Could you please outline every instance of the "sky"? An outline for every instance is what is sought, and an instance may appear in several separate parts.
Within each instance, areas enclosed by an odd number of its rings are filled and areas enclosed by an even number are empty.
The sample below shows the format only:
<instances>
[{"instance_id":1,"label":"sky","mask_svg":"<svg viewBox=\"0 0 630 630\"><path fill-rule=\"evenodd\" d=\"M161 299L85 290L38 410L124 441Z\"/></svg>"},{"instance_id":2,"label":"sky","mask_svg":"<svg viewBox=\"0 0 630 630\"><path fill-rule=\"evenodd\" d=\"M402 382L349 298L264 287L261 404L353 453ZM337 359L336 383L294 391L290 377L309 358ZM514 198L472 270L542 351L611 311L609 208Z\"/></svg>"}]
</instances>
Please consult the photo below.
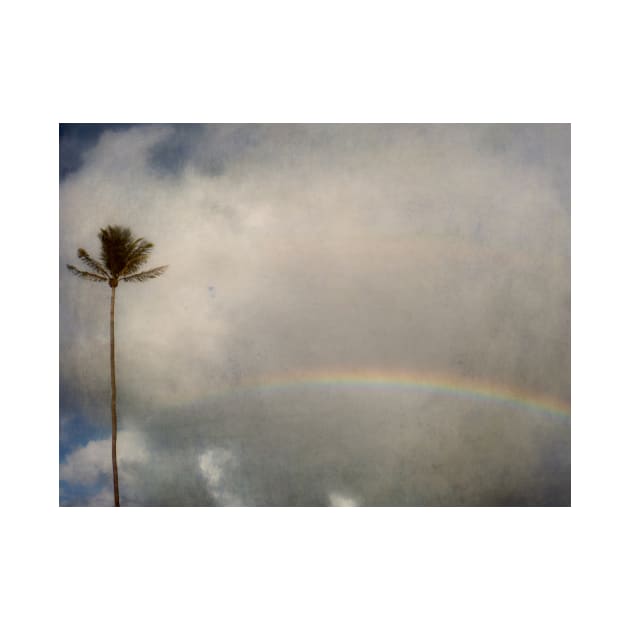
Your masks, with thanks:
<instances>
[{"instance_id":1,"label":"sky","mask_svg":"<svg viewBox=\"0 0 630 630\"><path fill-rule=\"evenodd\" d=\"M169 265L164 276L143 284L124 284L117 289L116 322L120 493L122 506L495 506L570 505L570 125L123 125L61 125L60 138L60 505L112 505L109 387L109 287L71 276L65 264L78 264L78 247L98 256L100 227L120 224L156 244L149 266Z\"/></svg>"}]
</instances>

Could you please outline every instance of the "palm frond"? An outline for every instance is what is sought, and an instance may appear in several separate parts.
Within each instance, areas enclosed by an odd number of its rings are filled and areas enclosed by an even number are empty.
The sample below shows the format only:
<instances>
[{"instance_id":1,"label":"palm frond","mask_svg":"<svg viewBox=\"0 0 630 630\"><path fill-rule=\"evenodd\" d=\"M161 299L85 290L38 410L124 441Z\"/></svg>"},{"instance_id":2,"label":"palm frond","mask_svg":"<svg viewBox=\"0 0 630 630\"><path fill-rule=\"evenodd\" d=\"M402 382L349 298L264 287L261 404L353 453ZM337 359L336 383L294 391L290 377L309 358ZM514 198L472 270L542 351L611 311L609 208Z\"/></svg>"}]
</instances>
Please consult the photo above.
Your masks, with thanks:
<instances>
[{"instance_id":1,"label":"palm frond","mask_svg":"<svg viewBox=\"0 0 630 630\"><path fill-rule=\"evenodd\" d=\"M100 264L89 255L83 248L79 248L77 254L79 258L95 272L100 275L104 276L108 276L108 274L101 264Z\"/></svg>"},{"instance_id":2,"label":"palm frond","mask_svg":"<svg viewBox=\"0 0 630 630\"><path fill-rule=\"evenodd\" d=\"M118 277L126 265L132 238L131 231L127 228L119 226L109 226L100 230L99 237L101 244L101 253L100 258L105 268L109 270L110 274L114 277Z\"/></svg>"},{"instance_id":3,"label":"palm frond","mask_svg":"<svg viewBox=\"0 0 630 630\"><path fill-rule=\"evenodd\" d=\"M67 268L74 274L78 276L89 280L95 282L107 282L108 278L104 276L99 275L85 271L77 269L77 268L71 265L67 265Z\"/></svg>"},{"instance_id":4,"label":"palm frond","mask_svg":"<svg viewBox=\"0 0 630 630\"><path fill-rule=\"evenodd\" d=\"M143 281L159 275L164 271L160 267L158 271L153 270L140 273L141 268L147 263L154 245L145 239L133 236L130 229L118 225L112 226L110 225L100 230L99 237L101 244L100 258L102 265L100 270L95 269L87 259L83 259L92 269L115 279L133 278L128 281ZM91 260L93 264L100 265L95 261Z\"/></svg>"},{"instance_id":5,"label":"palm frond","mask_svg":"<svg viewBox=\"0 0 630 630\"><path fill-rule=\"evenodd\" d=\"M150 279L156 278L162 275L166 270L169 266L161 266L156 268L138 273L132 275L124 276L120 278L126 282L143 282Z\"/></svg>"},{"instance_id":6,"label":"palm frond","mask_svg":"<svg viewBox=\"0 0 630 630\"><path fill-rule=\"evenodd\" d=\"M141 242L145 240L145 239L141 237L132 242L129 248L132 250L136 248Z\"/></svg>"},{"instance_id":7,"label":"palm frond","mask_svg":"<svg viewBox=\"0 0 630 630\"><path fill-rule=\"evenodd\" d=\"M139 270L141 266L145 264L148 261L151 251L155 245L143 239L138 239L132 246L128 252L126 257L126 261L124 266L120 273L122 274L132 274Z\"/></svg>"}]
</instances>

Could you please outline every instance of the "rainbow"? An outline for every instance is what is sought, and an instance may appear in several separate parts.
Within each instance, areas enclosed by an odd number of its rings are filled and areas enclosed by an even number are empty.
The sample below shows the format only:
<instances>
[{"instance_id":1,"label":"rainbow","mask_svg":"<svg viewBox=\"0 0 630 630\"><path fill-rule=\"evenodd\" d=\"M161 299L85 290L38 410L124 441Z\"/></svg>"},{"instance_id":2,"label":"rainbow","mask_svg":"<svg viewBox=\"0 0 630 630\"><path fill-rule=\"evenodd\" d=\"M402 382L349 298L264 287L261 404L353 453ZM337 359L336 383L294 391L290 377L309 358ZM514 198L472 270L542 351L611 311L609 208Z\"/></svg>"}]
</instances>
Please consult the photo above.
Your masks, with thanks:
<instances>
[{"instance_id":1,"label":"rainbow","mask_svg":"<svg viewBox=\"0 0 630 630\"><path fill-rule=\"evenodd\" d=\"M422 391L467 398L508 404L564 418L570 418L570 403L547 395L534 393L511 386L466 378L459 376L429 372L388 371L378 370L318 370L271 375L260 379L243 382L238 388L262 390L283 390L299 387L323 387L346 388L350 387L371 388L381 388Z\"/></svg>"}]
</instances>

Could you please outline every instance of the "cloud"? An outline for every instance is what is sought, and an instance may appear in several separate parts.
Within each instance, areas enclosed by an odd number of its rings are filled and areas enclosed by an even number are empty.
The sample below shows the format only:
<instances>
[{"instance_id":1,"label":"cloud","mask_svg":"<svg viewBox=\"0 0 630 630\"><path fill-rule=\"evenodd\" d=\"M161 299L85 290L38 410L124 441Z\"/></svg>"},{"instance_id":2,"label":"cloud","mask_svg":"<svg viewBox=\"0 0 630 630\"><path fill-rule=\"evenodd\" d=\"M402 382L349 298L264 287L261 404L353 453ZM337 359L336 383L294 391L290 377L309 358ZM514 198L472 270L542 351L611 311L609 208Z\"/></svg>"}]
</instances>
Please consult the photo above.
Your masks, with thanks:
<instances>
[{"instance_id":1,"label":"cloud","mask_svg":"<svg viewBox=\"0 0 630 630\"><path fill-rule=\"evenodd\" d=\"M230 470L234 468L236 464L235 458L228 450L219 448L205 450L198 458L199 468L207 484L209 491L218 504L226 506L238 506L242 503L238 496L233 492L229 490L226 484L226 478L229 474Z\"/></svg>"},{"instance_id":2,"label":"cloud","mask_svg":"<svg viewBox=\"0 0 630 630\"><path fill-rule=\"evenodd\" d=\"M111 480L112 470L111 439L90 440L85 446L78 448L70 453L60 465L60 480L71 484L90 485L107 480ZM120 432L117 437L117 455L119 470L119 475L122 482L132 481L133 470L139 464L146 464L149 458L149 454L142 433L126 430Z\"/></svg>"},{"instance_id":3,"label":"cloud","mask_svg":"<svg viewBox=\"0 0 630 630\"><path fill-rule=\"evenodd\" d=\"M113 489L109 487L105 487L98 491L94 494L88 497L86 501L88 506L93 507L109 507L113 506L114 502L114 496Z\"/></svg>"},{"instance_id":4,"label":"cloud","mask_svg":"<svg viewBox=\"0 0 630 630\"><path fill-rule=\"evenodd\" d=\"M86 484L91 484L100 480L101 476L106 476L108 473L108 464L111 471L111 444L106 440L92 441L85 446L73 452L61 466L60 475L61 480L71 483ZM109 463L107 460L109 453Z\"/></svg>"},{"instance_id":5,"label":"cloud","mask_svg":"<svg viewBox=\"0 0 630 630\"><path fill-rule=\"evenodd\" d=\"M119 222L156 243L152 263L170 265L166 276L143 285L121 287L117 301L117 352L121 427L144 438L152 463L149 483L146 461L135 498L144 504L213 504L234 499L249 505L329 505L334 487L369 504L565 503L569 501L569 425L538 414L426 392L406 395L390 391L303 389L280 391L252 388L247 384L301 371L348 368L439 372L496 383L567 400L570 392L569 132L566 126L266 125L190 127L148 126L106 132L82 157L82 167L61 183L60 320L62 413L85 418L100 431L108 426L108 292L64 272L80 245L96 255L98 228ZM85 469L96 455L84 453Z\"/></svg>"},{"instance_id":6,"label":"cloud","mask_svg":"<svg viewBox=\"0 0 630 630\"><path fill-rule=\"evenodd\" d=\"M358 505L357 501L351 497L338 493L334 492L329 495L330 505L334 507L354 507Z\"/></svg>"}]
</instances>

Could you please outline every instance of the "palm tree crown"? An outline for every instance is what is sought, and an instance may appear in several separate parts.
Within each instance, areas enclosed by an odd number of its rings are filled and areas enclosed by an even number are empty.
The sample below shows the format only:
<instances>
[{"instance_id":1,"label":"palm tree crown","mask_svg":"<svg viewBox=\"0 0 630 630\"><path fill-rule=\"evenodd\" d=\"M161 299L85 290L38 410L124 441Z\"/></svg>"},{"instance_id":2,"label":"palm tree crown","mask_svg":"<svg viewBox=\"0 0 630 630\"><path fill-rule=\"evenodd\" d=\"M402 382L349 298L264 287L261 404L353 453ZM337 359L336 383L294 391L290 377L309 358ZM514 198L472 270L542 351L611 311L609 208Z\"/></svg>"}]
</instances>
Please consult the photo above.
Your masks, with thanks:
<instances>
[{"instance_id":1,"label":"palm tree crown","mask_svg":"<svg viewBox=\"0 0 630 630\"><path fill-rule=\"evenodd\" d=\"M95 282L109 282L110 287L116 287L120 279L126 282L141 282L158 277L163 274L168 266L161 266L145 271L138 271L147 262L154 245L143 238L134 238L130 230L119 226L109 226L100 230L99 237L101 244L100 262L94 259L82 248L78 249L77 255L92 271L86 271L78 269L72 265L66 265L74 274Z\"/></svg>"}]
</instances>

